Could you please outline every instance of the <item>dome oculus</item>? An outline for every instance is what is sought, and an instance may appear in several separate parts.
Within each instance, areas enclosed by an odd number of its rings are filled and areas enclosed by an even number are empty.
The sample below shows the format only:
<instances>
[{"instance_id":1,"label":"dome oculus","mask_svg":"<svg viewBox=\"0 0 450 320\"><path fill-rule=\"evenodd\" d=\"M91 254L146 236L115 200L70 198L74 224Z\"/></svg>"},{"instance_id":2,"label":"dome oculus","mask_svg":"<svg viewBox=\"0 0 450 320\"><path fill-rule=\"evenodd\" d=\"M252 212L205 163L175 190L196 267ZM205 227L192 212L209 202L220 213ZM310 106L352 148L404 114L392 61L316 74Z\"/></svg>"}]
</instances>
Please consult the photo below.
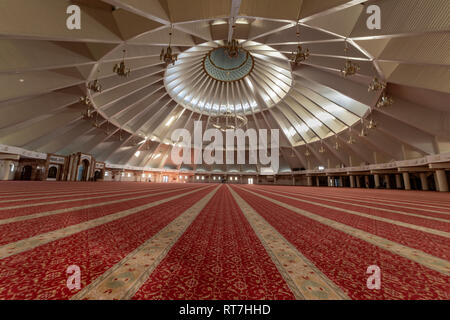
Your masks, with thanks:
<instances>
[{"instance_id":1,"label":"dome oculus","mask_svg":"<svg viewBox=\"0 0 450 320\"><path fill-rule=\"evenodd\" d=\"M246 50L241 48L236 56L233 57L229 56L225 47L220 47L210 51L205 57L203 61L203 67L206 73L215 80L226 82L238 81L247 76L253 70L254 64L254 60L251 54Z\"/></svg>"}]
</instances>

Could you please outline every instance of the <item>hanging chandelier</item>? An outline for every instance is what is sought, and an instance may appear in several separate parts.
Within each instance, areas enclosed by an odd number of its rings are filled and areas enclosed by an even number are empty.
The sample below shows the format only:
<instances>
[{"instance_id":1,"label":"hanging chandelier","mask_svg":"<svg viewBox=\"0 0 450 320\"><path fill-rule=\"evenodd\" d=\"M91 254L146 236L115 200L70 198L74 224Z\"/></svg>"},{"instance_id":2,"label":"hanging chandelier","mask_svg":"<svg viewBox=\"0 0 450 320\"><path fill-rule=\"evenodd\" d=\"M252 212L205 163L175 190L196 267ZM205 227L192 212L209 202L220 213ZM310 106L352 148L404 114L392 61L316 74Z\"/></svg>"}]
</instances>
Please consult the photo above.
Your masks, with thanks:
<instances>
[{"instance_id":1,"label":"hanging chandelier","mask_svg":"<svg viewBox=\"0 0 450 320\"><path fill-rule=\"evenodd\" d=\"M301 63L305 61L309 58L310 54L308 47L304 52L302 47L300 44L300 33L299 24L297 24L297 33L296 31L297 39L297 50L293 52L292 53L291 58L291 62L296 66Z\"/></svg>"},{"instance_id":2,"label":"hanging chandelier","mask_svg":"<svg viewBox=\"0 0 450 320\"><path fill-rule=\"evenodd\" d=\"M125 60L126 50L123 50L123 57L122 61L114 66L113 71L115 73L119 76L123 77L127 77L130 75L131 71L130 69L126 67L125 62Z\"/></svg>"},{"instance_id":3,"label":"hanging chandelier","mask_svg":"<svg viewBox=\"0 0 450 320\"><path fill-rule=\"evenodd\" d=\"M339 150L340 146L338 141L336 141L334 147L335 150Z\"/></svg>"},{"instance_id":4,"label":"hanging chandelier","mask_svg":"<svg viewBox=\"0 0 450 320\"><path fill-rule=\"evenodd\" d=\"M370 85L369 86L368 91L371 92L385 90L387 86L387 84L386 82L378 81L380 80L376 77L374 77Z\"/></svg>"},{"instance_id":5,"label":"hanging chandelier","mask_svg":"<svg viewBox=\"0 0 450 320\"><path fill-rule=\"evenodd\" d=\"M306 146L306 149L305 156L309 157L311 154L308 148Z\"/></svg>"},{"instance_id":6,"label":"hanging chandelier","mask_svg":"<svg viewBox=\"0 0 450 320\"><path fill-rule=\"evenodd\" d=\"M227 41L225 48L226 46L226 51L228 55L230 58L234 58L238 56L240 51L241 47L239 43L236 39L231 39L233 40Z\"/></svg>"},{"instance_id":7,"label":"hanging chandelier","mask_svg":"<svg viewBox=\"0 0 450 320\"><path fill-rule=\"evenodd\" d=\"M360 137L364 137L368 136L368 132L367 134L365 123L363 118L361 118L361 131L359 135Z\"/></svg>"},{"instance_id":8,"label":"hanging chandelier","mask_svg":"<svg viewBox=\"0 0 450 320\"><path fill-rule=\"evenodd\" d=\"M246 126L248 122L248 120L246 116L242 114L237 114L230 112L232 111L228 111L223 114L213 117L211 121L212 121L212 126L217 129L222 130L220 131L225 132L228 130L235 130L240 129Z\"/></svg>"},{"instance_id":9,"label":"hanging chandelier","mask_svg":"<svg viewBox=\"0 0 450 320\"><path fill-rule=\"evenodd\" d=\"M93 116L94 110L92 102L88 97L81 97L80 100L81 103L86 106L86 110L82 112L82 115L84 119L91 119Z\"/></svg>"},{"instance_id":10,"label":"hanging chandelier","mask_svg":"<svg viewBox=\"0 0 450 320\"><path fill-rule=\"evenodd\" d=\"M87 84L87 89L95 93L101 93L102 91L102 86L99 81L98 79L98 75L100 71L100 69L98 69L97 72L97 77L96 79L92 81Z\"/></svg>"},{"instance_id":11,"label":"hanging chandelier","mask_svg":"<svg viewBox=\"0 0 450 320\"><path fill-rule=\"evenodd\" d=\"M387 107L393 105L394 101L395 100L384 91L380 99L377 104L377 107L380 108Z\"/></svg>"},{"instance_id":12,"label":"hanging chandelier","mask_svg":"<svg viewBox=\"0 0 450 320\"><path fill-rule=\"evenodd\" d=\"M173 66L178 59L178 55L173 53L171 46L171 42L173 31L173 27L171 31L169 34L169 43L167 48L165 49L163 48L160 55L160 60L166 63L166 67L170 65L171 63Z\"/></svg>"},{"instance_id":13,"label":"hanging chandelier","mask_svg":"<svg viewBox=\"0 0 450 320\"><path fill-rule=\"evenodd\" d=\"M360 66L356 63L352 62L348 57L348 44L346 40L345 41L345 50L344 48L345 55L347 60L343 69L340 70L341 74L343 77L347 77L355 75L359 70L360 72Z\"/></svg>"},{"instance_id":14,"label":"hanging chandelier","mask_svg":"<svg viewBox=\"0 0 450 320\"><path fill-rule=\"evenodd\" d=\"M89 107L83 112L82 113L83 118L87 120L88 119L92 119L93 117L94 110L93 110Z\"/></svg>"},{"instance_id":15,"label":"hanging chandelier","mask_svg":"<svg viewBox=\"0 0 450 320\"><path fill-rule=\"evenodd\" d=\"M353 136L352 129L350 126L349 139L347 140L347 144L351 145L355 143L356 143L356 141L354 137Z\"/></svg>"},{"instance_id":16,"label":"hanging chandelier","mask_svg":"<svg viewBox=\"0 0 450 320\"><path fill-rule=\"evenodd\" d=\"M80 102L85 105L89 107L93 107L93 104L90 98L86 96L84 97L80 97Z\"/></svg>"},{"instance_id":17,"label":"hanging chandelier","mask_svg":"<svg viewBox=\"0 0 450 320\"><path fill-rule=\"evenodd\" d=\"M321 147L319 149L319 153L321 153L321 154L325 153L326 150L325 149L323 145L323 142L321 142Z\"/></svg>"},{"instance_id":18,"label":"hanging chandelier","mask_svg":"<svg viewBox=\"0 0 450 320\"><path fill-rule=\"evenodd\" d=\"M232 38L235 32L235 30L236 26L234 22L234 18L233 17L232 26L232 33L230 37L231 39L226 42L225 44L225 48L227 53L230 58L234 58L238 56L242 47L236 39Z\"/></svg>"},{"instance_id":19,"label":"hanging chandelier","mask_svg":"<svg viewBox=\"0 0 450 320\"><path fill-rule=\"evenodd\" d=\"M101 93L102 91L102 86L99 81L100 80L96 79L88 83L87 88L92 91L96 93Z\"/></svg>"},{"instance_id":20,"label":"hanging chandelier","mask_svg":"<svg viewBox=\"0 0 450 320\"><path fill-rule=\"evenodd\" d=\"M365 128L363 127L361 130L360 134L358 135L361 137L367 137L368 135L368 134Z\"/></svg>"},{"instance_id":21,"label":"hanging chandelier","mask_svg":"<svg viewBox=\"0 0 450 320\"><path fill-rule=\"evenodd\" d=\"M372 130L370 129L375 129L377 126L377 122L372 119L371 119L368 124L367 127L367 129Z\"/></svg>"}]
</instances>

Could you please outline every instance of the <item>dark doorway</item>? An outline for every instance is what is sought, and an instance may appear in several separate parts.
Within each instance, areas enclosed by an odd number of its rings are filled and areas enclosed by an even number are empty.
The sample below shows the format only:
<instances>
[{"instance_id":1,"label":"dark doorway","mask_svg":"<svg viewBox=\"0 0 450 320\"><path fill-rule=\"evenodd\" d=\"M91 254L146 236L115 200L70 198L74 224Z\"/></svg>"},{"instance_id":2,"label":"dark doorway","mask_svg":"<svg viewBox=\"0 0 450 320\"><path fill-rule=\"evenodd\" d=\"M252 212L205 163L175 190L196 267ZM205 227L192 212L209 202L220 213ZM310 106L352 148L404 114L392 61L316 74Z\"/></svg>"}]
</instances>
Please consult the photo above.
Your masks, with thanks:
<instances>
[{"instance_id":1,"label":"dark doorway","mask_svg":"<svg viewBox=\"0 0 450 320\"><path fill-rule=\"evenodd\" d=\"M57 167L51 167L48 172L48 179L57 179L57 175L58 171Z\"/></svg>"},{"instance_id":2,"label":"dark doorway","mask_svg":"<svg viewBox=\"0 0 450 320\"><path fill-rule=\"evenodd\" d=\"M102 171L97 170L96 172L95 170L94 181L96 181L102 179Z\"/></svg>"},{"instance_id":3,"label":"dark doorway","mask_svg":"<svg viewBox=\"0 0 450 320\"><path fill-rule=\"evenodd\" d=\"M89 177L89 161L85 159L85 160L82 161L83 166L82 181L88 181Z\"/></svg>"},{"instance_id":4,"label":"dark doorway","mask_svg":"<svg viewBox=\"0 0 450 320\"><path fill-rule=\"evenodd\" d=\"M27 181L31 180L32 170L32 166L26 166L24 167L23 167L21 175L21 180L27 180Z\"/></svg>"}]
</instances>

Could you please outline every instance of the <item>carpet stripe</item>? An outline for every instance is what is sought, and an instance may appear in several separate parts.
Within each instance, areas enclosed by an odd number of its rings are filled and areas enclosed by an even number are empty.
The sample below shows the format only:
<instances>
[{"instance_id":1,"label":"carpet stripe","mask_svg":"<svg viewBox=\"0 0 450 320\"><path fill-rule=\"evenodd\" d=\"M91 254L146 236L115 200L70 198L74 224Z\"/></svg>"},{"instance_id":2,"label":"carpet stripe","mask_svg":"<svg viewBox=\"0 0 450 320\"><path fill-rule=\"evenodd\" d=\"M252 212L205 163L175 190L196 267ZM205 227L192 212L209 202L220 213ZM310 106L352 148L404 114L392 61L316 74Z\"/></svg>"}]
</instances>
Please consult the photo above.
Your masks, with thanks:
<instances>
[{"instance_id":1,"label":"carpet stripe","mask_svg":"<svg viewBox=\"0 0 450 320\"><path fill-rule=\"evenodd\" d=\"M14 211L6 215L5 213L0 221L0 225L23 221L31 219L35 219L41 217L72 211L92 208L95 207L100 207L106 205L115 204L134 200L143 199L153 195L174 192L174 189L169 189L169 190L150 195L147 194L142 196L132 197L125 196L121 197L114 196L109 197L117 200L105 201L103 202L99 199L94 199L99 202L97 202L79 206L68 207L61 205L56 207L64 207L59 209L41 212L31 214L27 212L20 212ZM181 191L194 189L196 188L182 188L176 190L181 192ZM52 209L52 206L45 206L41 209ZM80 201L82 203L86 201Z\"/></svg>"},{"instance_id":2,"label":"carpet stripe","mask_svg":"<svg viewBox=\"0 0 450 320\"><path fill-rule=\"evenodd\" d=\"M285 203L257 193L246 189L246 191L261 198L283 207L308 218L326 225L372 244L423 265L429 268L444 274L450 277L450 263L447 261L431 255L419 250L411 248L366 232L335 221L295 207Z\"/></svg>"},{"instance_id":3,"label":"carpet stripe","mask_svg":"<svg viewBox=\"0 0 450 320\"><path fill-rule=\"evenodd\" d=\"M297 299L318 300L336 300L349 299L347 295L318 269L315 265L304 256L261 216L244 200L232 189L230 188L232 195L272 259Z\"/></svg>"},{"instance_id":4,"label":"carpet stripe","mask_svg":"<svg viewBox=\"0 0 450 320\"><path fill-rule=\"evenodd\" d=\"M380 203L380 201L369 201L363 200L359 198L356 199L352 197L343 196L343 195L338 196L321 193L301 192L291 192L293 191L286 188L262 188L262 189L286 193L294 195L299 195L307 197L313 197L323 199L328 199L328 201L345 200L347 201L340 203L350 204L363 207L362 203L370 204L370 207L390 212L399 212L411 214L415 214L419 216L426 217L434 217L439 219L448 220L450 219L450 209L435 210L420 208L421 206L417 205L413 208L402 205L386 204ZM392 207L397 208L401 208L401 211L393 210Z\"/></svg>"},{"instance_id":5,"label":"carpet stripe","mask_svg":"<svg viewBox=\"0 0 450 320\"><path fill-rule=\"evenodd\" d=\"M172 195L176 195L181 193L177 190L159 193L149 194L146 198L130 201L125 201L118 204L117 203L84 209L66 212L54 215L45 216L34 219L29 219L12 223L0 225L0 234L3 234L0 238L0 245L6 244L35 236L39 234L45 233L98 218L119 212L131 208L136 207L168 197Z\"/></svg>"},{"instance_id":6,"label":"carpet stripe","mask_svg":"<svg viewBox=\"0 0 450 320\"><path fill-rule=\"evenodd\" d=\"M375 220L380 221L399 226L428 233L431 234L447 238L450 238L450 233L416 225L381 217L368 214L361 212L345 209L334 206L328 205L318 202L301 199L274 192L264 190L260 190L263 192L289 199L322 207L351 214Z\"/></svg>"},{"instance_id":7,"label":"carpet stripe","mask_svg":"<svg viewBox=\"0 0 450 320\"><path fill-rule=\"evenodd\" d=\"M0 260L0 297L8 299L67 299L76 294L77 290L69 290L66 285L67 277L66 270L69 265L78 265L81 269L81 286L84 287L96 279L147 240L157 233L184 211L202 198L214 188L207 187L195 192L130 215L120 219L85 230L10 257Z\"/></svg>"},{"instance_id":8,"label":"carpet stripe","mask_svg":"<svg viewBox=\"0 0 450 320\"><path fill-rule=\"evenodd\" d=\"M132 299L205 300L228 300L232 299L247 300L273 299L277 300L296 299L264 248L227 188L223 185L216 194L171 249L167 255L150 275L147 280L134 295Z\"/></svg>"},{"instance_id":9,"label":"carpet stripe","mask_svg":"<svg viewBox=\"0 0 450 320\"><path fill-rule=\"evenodd\" d=\"M275 190L268 191L263 189L258 189L264 192L270 192L282 196L287 195L297 196L288 198L293 199L307 203L319 203L315 201L310 201L300 198L309 198L318 200L326 207L325 203L336 203L341 207L337 207L334 205L330 205L330 207L338 210L341 209L348 213L355 212L351 210L347 210L348 207L353 207L369 209L369 216L376 220L377 215L381 220L383 217L388 217L385 222L391 222L389 220L404 222L416 226L421 226L426 228L437 229L448 233L450 230L450 220L409 213L402 211L385 209L381 209L376 207L356 204L354 203L329 199L326 197L317 197L301 194ZM436 223L433 221L438 221L443 223ZM393 215L388 213L395 213Z\"/></svg>"},{"instance_id":10,"label":"carpet stripe","mask_svg":"<svg viewBox=\"0 0 450 320\"><path fill-rule=\"evenodd\" d=\"M246 201L267 221L325 274L329 278L341 288L352 299L382 299L449 299L450 286L448 275L435 271L365 240L342 231L339 229L320 222L301 214L277 204L245 189L233 186L237 193ZM381 290L369 290L366 286L367 277L366 270L369 265L378 265L382 271L382 283Z\"/></svg>"},{"instance_id":11,"label":"carpet stripe","mask_svg":"<svg viewBox=\"0 0 450 320\"><path fill-rule=\"evenodd\" d=\"M74 192L68 193L61 195L56 195L40 196L36 197L34 196L29 198L21 197L17 199L0 200L0 206L6 206L11 203L18 202L18 204L23 203L27 203L31 201L38 200L40 201L48 199L55 199L68 198L68 199L80 197L81 199L85 199L85 196L92 196L94 192L90 191L91 192L86 192L80 193ZM95 195L114 195L119 194L132 193L129 188L127 189L112 191L99 191L95 190ZM154 190L159 190L161 187L156 187L152 188L138 190L134 190L133 193L139 193L148 192ZM89 197L86 198L89 199ZM66 199L61 199L64 200Z\"/></svg>"},{"instance_id":12,"label":"carpet stripe","mask_svg":"<svg viewBox=\"0 0 450 320\"><path fill-rule=\"evenodd\" d=\"M65 204L78 201L84 201L100 199L111 197L116 195L104 195L100 196L96 196L86 197L74 199L60 200L43 202L31 203L22 204L11 206L1 207L0 210L0 214L4 211L15 209L27 208L39 206L45 206L64 203ZM135 194L148 193L148 191L144 190L142 191L123 192L122 195Z\"/></svg>"},{"instance_id":13,"label":"carpet stripe","mask_svg":"<svg viewBox=\"0 0 450 320\"><path fill-rule=\"evenodd\" d=\"M450 243L446 237L425 232L417 229L422 227L409 228L377 219L349 213L344 210L331 206L324 207L320 202L322 201L313 202L299 201L295 198L261 190L260 192L264 193L274 199L325 218L353 227L403 245L423 251L429 254L443 259L450 260ZM364 212L370 212L366 208Z\"/></svg>"},{"instance_id":14,"label":"carpet stripe","mask_svg":"<svg viewBox=\"0 0 450 320\"><path fill-rule=\"evenodd\" d=\"M103 300L130 299L141 286L166 255L174 244L216 193L219 187L216 188L184 212L158 233L132 252L86 287L71 298L73 300ZM127 278L122 278L125 273Z\"/></svg>"},{"instance_id":15,"label":"carpet stripe","mask_svg":"<svg viewBox=\"0 0 450 320\"><path fill-rule=\"evenodd\" d=\"M126 210L103 217L87 221L80 224L74 225L61 229L53 231L33 237L5 245L0 246L0 259L2 259L37 247L42 245L86 230L92 228L114 221L161 204L162 204L194 193L209 187L205 187L160 200L144 205Z\"/></svg>"}]
</instances>

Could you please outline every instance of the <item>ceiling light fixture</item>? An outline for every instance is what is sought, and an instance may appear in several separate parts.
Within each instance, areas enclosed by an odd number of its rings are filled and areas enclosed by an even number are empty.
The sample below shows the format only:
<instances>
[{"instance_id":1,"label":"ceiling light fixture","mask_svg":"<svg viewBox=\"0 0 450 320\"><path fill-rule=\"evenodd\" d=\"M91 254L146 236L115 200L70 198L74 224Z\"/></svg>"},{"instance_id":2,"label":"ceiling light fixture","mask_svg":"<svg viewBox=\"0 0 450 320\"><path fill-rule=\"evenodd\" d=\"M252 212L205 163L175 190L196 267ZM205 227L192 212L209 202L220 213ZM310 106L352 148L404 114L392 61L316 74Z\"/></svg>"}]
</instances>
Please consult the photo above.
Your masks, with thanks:
<instances>
[{"instance_id":1,"label":"ceiling light fixture","mask_svg":"<svg viewBox=\"0 0 450 320\"><path fill-rule=\"evenodd\" d=\"M375 76L369 86L368 91L369 92L379 91L383 90L383 92L386 88L387 86L387 82L379 81L380 80L376 77Z\"/></svg>"},{"instance_id":2,"label":"ceiling light fixture","mask_svg":"<svg viewBox=\"0 0 450 320\"><path fill-rule=\"evenodd\" d=\"M225 45L226 51L229 57L232 58L239 56L240 51L242 47L237 40L233 38L235 31L236 26L234 20L234 18L232 18L232 29L231 40L228 40Z\"/></svg>"},{"instance_id":3,"label":"ceiling light fixture","mask_svg":"<svg viewBox=\"0 0 450 320\"><path fill-rule=\"evenodd\" d=\"M301 63L305 61L309 58L310 54L308 47L304 52L303 49L300 43L300 26L297 22L297 30L296 34L297 38L297 50L293 52L292 51L291 62L296 66Z\"/></svg>"},{"instance_id":4,"label":"ceiling light fixture","mask_svg":"<svg viewBox=\"0 0 450 320\"><path fill-rule=\"evenodd\" d=\"M394 99L385 92L384 91L380 99L377 104L377 107L380 108L386 107L390 106L394 104Z\"/></svg>"},{"instance_id":5,"label":"ceiling light fixture","mask_svg":"<svg viewBox=\"0 0 450 320\"><path fill-rule=\"evenodd\" d=\"M175 65L175 63L178 59L178 55L173 53L171 46L171 43L173 31L173 26L171 26L171 30L169 34L169 43L167 48L165 49L163 48L160 55L160 60L166 63L166 67L170 65L170 64Z\"/></svg>"},{"instance_id":6,"label":"ceiling light fixture","mask_svg":"<svg viewBox=\"0 0 450 320\"><path fill-rule=\"evenodd\" d=\"M100 69L98 69L97 72L97 77L96 79L92 81L87 84L87 89L95 93L101 93L102 91L102 86L99 81L98 79L98 75L100 71Z\"/></svg>"},{"instance_id":7,"label":"ceiling light fixture","mask_svg":"<svg viewBox=\"0 0 450 320\"><path fill-rule=\"evenodd\" d=\"M119 76L122 77L127 77L130 75L131 71L130 69L126 67L125 62L126 50L123 50L123 57L122 61L114 66L113 71L114 72Z\"/></svg>"},{"instance_id":8,"label":"ceiling light fixture","mask_svg":"<svg viewBox=\"0 0 450 320\"><path fill-rule=\"evenodd\" d=\"M247 117L243 114L236 114L232 112L228 109L224 114L218 115L212 118L211 122L213 127L224 132L228 130L235 130L240 129L246 126L248 122L248 121Z\"/></svg>"},{"instance_id":9,"label":"ceiling light fixture","mask_svg":"<svg viewBox=\"0 0 450 320\"><path fill-rule=\"evenodd\" d=\"M356 63L352 62L348 57L348 49L349 51L347 40L345 40L345 48L344 50L346 58L346 62L344 67L345 68L341 69L341 74L343 77L347 77L355 75L359 70L360 72L360 66Z\"/></svg>"}]
</instances>

